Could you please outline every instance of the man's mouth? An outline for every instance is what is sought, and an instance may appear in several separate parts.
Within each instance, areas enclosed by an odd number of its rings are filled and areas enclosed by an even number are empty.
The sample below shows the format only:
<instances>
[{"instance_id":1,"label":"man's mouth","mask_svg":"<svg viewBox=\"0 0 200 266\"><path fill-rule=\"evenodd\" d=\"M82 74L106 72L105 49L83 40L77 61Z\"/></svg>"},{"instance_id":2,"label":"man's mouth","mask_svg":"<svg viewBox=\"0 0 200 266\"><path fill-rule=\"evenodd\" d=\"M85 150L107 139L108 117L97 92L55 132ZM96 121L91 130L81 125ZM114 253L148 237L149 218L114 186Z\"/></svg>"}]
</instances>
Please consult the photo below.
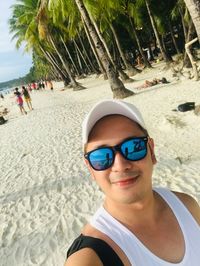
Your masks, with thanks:
<instances>
[{"instance_id":1,"label":"man's mouth","mask_svg":"<svg viewBox=\"0 0 200 266\"><path fill-rule=\"evenodd\" d=\"M139 175L136 176L128 178L125 178L112 182L112 184L122 187L127 187L125 186L133 185L138 180L139 176Z\"/></svg>"}]
</instances>

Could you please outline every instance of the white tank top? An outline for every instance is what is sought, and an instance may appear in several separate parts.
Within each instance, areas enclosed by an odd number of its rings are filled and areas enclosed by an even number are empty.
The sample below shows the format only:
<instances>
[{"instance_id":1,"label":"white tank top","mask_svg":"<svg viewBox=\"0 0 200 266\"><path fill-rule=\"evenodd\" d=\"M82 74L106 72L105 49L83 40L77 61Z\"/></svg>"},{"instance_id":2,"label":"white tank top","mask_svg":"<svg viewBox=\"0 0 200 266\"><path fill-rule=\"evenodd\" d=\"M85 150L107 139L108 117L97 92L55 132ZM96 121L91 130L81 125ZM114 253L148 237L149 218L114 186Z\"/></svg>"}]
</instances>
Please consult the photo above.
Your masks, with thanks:
<instances>
[{"instance_id":1,"label":"white tank top","mask_svg":"<svg viewBox=\"0 0 200 266\"><path fill-rule=\"evenodd\" d=\"M176 196L175 194L168 190L163 188L155 188L154 190L161 195L163 199L167 202L176 217L183 234L185 243L185 253L182 261L178 263L174 263L168 262L160 258L151 252L136 236L118 221L114 218L101 206L99 209L92 218L90 222L92 226L105 234L115 242L124 252L133 266L200 266L200 227L187 209L183 204Z\"/></svg>"}]
</instances>

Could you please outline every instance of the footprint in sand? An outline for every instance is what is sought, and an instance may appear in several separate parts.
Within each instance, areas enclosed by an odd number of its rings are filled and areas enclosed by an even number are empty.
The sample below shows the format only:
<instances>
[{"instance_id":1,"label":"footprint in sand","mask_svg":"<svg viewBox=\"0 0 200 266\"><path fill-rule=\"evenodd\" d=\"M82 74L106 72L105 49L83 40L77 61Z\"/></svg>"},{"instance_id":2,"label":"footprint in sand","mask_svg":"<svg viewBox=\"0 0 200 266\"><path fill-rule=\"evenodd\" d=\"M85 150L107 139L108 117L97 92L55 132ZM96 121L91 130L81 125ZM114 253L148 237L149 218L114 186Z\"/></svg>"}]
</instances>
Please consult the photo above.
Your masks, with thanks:
<instances>
[{"instance_id":1,"label":"footprint in sand","mask_svg":"<svg viewBox=\"0 0 200 266\"><path fill-rule=\"evenodd\" d=\"M2 236L2 247L6 247L7 246L11 243L13 242L14 235L16 231L17 227L16 223L14 222L9 221L9 222L7 226L4 230Z\"/></svg>"},{"instance_id":2,"label":"footprint in sand","mask_svg":"<svg viewBox=\"0 0 200 266\"><path fill-rule=\"evenodd\" d=\"M170 130L173 128L171 127L179 128L183 128L188 125L179 118L180 117L172 116L166 116L161 122L159 127L162 131L165 130Z\"/></svg>"}]
</instances>

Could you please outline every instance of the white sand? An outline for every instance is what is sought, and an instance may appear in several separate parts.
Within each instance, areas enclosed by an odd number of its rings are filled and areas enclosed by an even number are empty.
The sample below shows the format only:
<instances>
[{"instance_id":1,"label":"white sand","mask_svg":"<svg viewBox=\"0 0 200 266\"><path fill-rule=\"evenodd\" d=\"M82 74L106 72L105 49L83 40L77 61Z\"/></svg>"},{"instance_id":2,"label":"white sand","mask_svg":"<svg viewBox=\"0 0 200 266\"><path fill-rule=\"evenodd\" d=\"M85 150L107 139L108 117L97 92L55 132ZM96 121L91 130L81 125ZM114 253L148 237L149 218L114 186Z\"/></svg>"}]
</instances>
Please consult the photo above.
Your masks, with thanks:
<instances>
[{"instance_id":1,"label":"white sand","mask_svg":"<svg viewBox=\"0 0 200 266\"><path fill-rule=\"evenodd\" d=\"M9 121L0 127L0 165L1 169L0 182L0 266L11 265L23 266L36 265L63 265L65 259L67 248L71 242L79 233L81 228L101 203L102 195L95 183L90 180L90 176L83 162L81 144L81 122L84 116L94 103L101 99L112 98L112 94L109 87L108 82L94 76L80 81L83 85L88 86L86 90L75 92L71 90L61 91L62 83L57 84L57 89L53 92L47 91L32 93L33 104L34 110L26 116L22 116L10 96L6 96L5 105L11 110L7 117ZM173 190L184 191L195 197L200 201L200 116L196 116L192 111L184 113L171 111L179 105L187 101L194 101L200 105L200 89L199 82L188 80L177 81L171 76L169 71L162 71L162 64L151 71L147 71L134 77L136 81L125 86L138 94L124 100L133 103L140 108L150 132L155 140L158 163L154 173L154 185L159 186L167 186ZM172 82L165 85L160 85L147 89L138 91L134 88L142 84L144 80L165 76Z\"/></svg>"}]
</instances>

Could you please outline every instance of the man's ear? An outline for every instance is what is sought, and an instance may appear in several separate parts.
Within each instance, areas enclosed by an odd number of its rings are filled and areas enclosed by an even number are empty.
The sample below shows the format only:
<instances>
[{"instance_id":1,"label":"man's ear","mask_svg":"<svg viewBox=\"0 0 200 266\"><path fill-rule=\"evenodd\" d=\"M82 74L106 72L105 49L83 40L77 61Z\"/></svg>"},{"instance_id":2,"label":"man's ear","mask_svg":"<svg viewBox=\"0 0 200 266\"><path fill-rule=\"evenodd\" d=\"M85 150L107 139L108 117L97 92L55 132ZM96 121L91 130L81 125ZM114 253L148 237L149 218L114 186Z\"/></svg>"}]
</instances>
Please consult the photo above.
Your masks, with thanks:
<instances>
[{"instance_id":1,"label":"man's ear","mask_svg":"<svg viewBox=\"0 0 200 266\"><path fill-rule=\"evenodd\" d=\"M154 165L158 162L157 161L154 150L154 140L151 138L149 138L148 143L149 143L149 147L151 155L152 162Z\"/></svg>"},{"instance_id":2,"label":"man's ear","mask_svg":"<svg viewBox=\"0 0 200 266\"><path fill-rule=\"evenodd\" d=\"M92 168L89 163L87 159L84 158L84 162L86 165L90 173L93 180L95 180L95 176Z\"/></svg>"}]
</instances>

